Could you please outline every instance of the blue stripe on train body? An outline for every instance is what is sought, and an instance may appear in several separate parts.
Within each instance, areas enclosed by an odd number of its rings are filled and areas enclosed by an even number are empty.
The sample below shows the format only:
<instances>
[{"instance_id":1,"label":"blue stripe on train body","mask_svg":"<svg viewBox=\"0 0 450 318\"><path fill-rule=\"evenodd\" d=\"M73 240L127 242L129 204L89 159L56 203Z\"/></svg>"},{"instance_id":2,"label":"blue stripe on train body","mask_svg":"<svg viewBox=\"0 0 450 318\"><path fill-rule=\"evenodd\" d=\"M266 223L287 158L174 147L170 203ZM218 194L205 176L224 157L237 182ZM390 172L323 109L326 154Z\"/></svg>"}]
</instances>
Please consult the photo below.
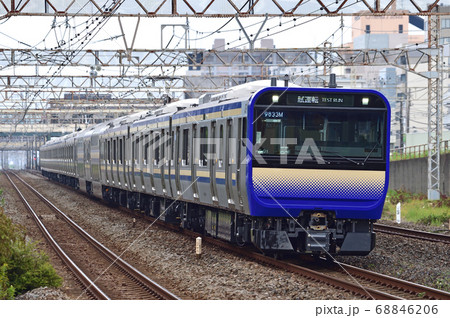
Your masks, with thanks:
<instances>
[{"instance_id":1,"label":"blue stripe on train body","mask_svg":"<svg viewBox=\"0 0 450 318\"><path fill-rule=\"evenodd\" d=\"M381 181L379 173L372 182L366 184L364 179L368 176L362 174L361 178L353 177L354 184L349 186L345 184L348 180L336 178L333 182L330 178L330 183L334 182L334 185L319 187L314 182L308 182L308 178L302 177L300 181L293 181L293 177L287 174L283 176L281 168L267 168L276 171L268 174L278 174L278 179L286 182L277 183L270 179L262 186L254 181L252 163L250 159L247 168L246 177L247 191L251 215L263 217L298 217L302 210L334 211L337 219L380 219L388 187L389 171L390 115L389 102L381 93L371 90L337 89L271 88L266 88L257 92L251 99L248 108L247 134L251 144L254 144L253 135L254 107L258 97L265 92L277 90L281 92L286 91L302 92L353 93L375 94L381 97L385 104L387 113L387 119L385 127L386 157L385 171L381 171ZM247 157L252 158L251 150L247 149ZM264 176L257 176L264 181ZM340 170L327 170L331 172Z\"/></svg>"}]
</instances>

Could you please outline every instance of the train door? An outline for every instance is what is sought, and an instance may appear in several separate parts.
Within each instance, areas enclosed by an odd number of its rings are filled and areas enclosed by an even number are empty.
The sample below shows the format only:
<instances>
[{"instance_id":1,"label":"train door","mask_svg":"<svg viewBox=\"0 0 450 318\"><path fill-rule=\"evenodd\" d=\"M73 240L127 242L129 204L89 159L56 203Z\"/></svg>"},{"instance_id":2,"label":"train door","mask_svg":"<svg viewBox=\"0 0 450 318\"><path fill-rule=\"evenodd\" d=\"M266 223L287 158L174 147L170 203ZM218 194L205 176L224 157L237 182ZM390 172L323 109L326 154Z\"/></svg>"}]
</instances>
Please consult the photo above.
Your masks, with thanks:
<instances>
[{"instance_id":1,"label":"train door","mask_svg":"<svg viewBox=\"0 0 450 318\"><path fill-rule=\"evenodd\" d=\"M85 167L84 148L84 144L82 139L78 139L76 143L77 143L77 165L78 165L77 169L77 173L79 177L84 179L85 177Z\"/></svg>"},{"instance_id":2,"label":"train door","mask_svg":"<svg viewBox=\"0 0 450 318\"><path fill-rule=\"evenodd\" d=\"M162 187L162 183L161 164L160 165L161 157L161 133L159 132L154 132L153 147L154 151L153 152L153 173L152 171L154 182L154 186L157 194L162 195L163 195Z\"/></svg>"},{"instance_id":3,"label":"train door","mask_svg":"<svg viewBox=\"0 0 450 318\"><path fill-rule=\"evenodd\" d=\"M181 162L180 143L181 135L180 127L176 127L174 134L173 146L174 172L171 173L175 175L175 176L173 188L171 189L176 189L176 196L180 195L182 192L181 184L180 179L180 172Z\"/></svg>"},{"instance_id":4,"label":"train door","mask_svg":"<svg viewBox=\"0 0 450 318\"><path fill-rule=\"evenodd\" d=\"M101 183L105 183L107 178L106 175L106 160L107 156L106 151L107 144L106 140L100 139L99 158L99 169L100 179Z\"/></svg>"},{"instance_id":5,"label":"train door","mask_svg":"<svg viewBox=\"0 0 450 318\"><path fill-rule=\"evenodd\" d=\"M142 166L143 164L143 170L141 175L141 179L143 187L146 189L150 189L152 188L150 169L150 155L149 153L151 148L150 145L150 136L148 132L143 132L143 161Z\"/></svg>"},{"instance_id":6,"label":"train door","mask_svg":"<svg viewBox=\"0 0 450 318\"><path fill-rule=\"evenodd\" d=\"M234 149L233 144L235 143L233 137L233 131L232 127L233 121L232 119L228 119L226 123L226 132L225 136L226 140L225 147L225 160L224 164L225 168L225 177L227 200L228 206L233 209L235 202L233 198L233 184L235 184L235 179L232 177L235 177L235 173L232 172L232 168Z\"/></svg>"},{"instance_id":7,"label":"train door","mask_svg":"<svg viewBox=\"0 0 450 318\"><path fill-rule=\"evenodd\" d=\"M126 157L127 152L126 151L125 136L121 136L120 138L119 136L119 179L121 183L122 187L127 187L128 185L126 166Z\"/></svg>"},{"instance_id":8,"label":"train door","mask_svg":"<svg viewBox=\"0 0 450 318\"><path fill-rule=\"evenodd\" d=\"M72 139L72 156L73 160L72 165L72 170L73 176L76 176L77 166L77 155L76 148L75 139Z\"/></svg>"},{"instance_id":9,"label":"train door","mask_svg":"<svg viewBox=\"0 0 450 318\"><path fill-rule=\"evenodd\" d=\"M84 150L85 168L85 176L86 180L91 180L91 144L90 140L85 140L84 143Z\"/></svg>"},{"instance_id":10,"label":"train door","mask_svg":"<svg viewBox=\"0 0 450 318\"><path fill-rule=\"evenodd\" d=\"M225 170L226 160L226 149L228 141L228 138L226 138L226 134L227 120L221 120L217 122L216 143L216 155L217 161L215 165L215 175L216 195L220 206L224 207L228 207L228 200L226 182L226 174Z\"/></svg>"},{"instance_id":11,"label":"train door","mask_svg":"<svg viewBox=\"0 0 450 318\"><path fill-rule=\"evenodd\" d=\"M167 194L166 180L166 172L167 174L166 168L166 164L167 158L166 160L167 152L167 131L163 128L161 132L160 143L160 155L159 164L161 175L161 185L163 193L163 194Z\"/></svg>"},{"instance_id":12,"label":"train door","mask_svg":"<svg viewBox=\"0 0 450 318\"><path fill-rule=\"evenodd\" d=\"M168 186L168 192L169 196L175 197L176 196L175 191L175 182L174 155L174 136L175 138L174 130L171 129L167 131L168 140L167 143L168 161L167 159L168 169L167 175L168 177L168 182L167 180Z\"/></svg>"},{"instance_id":13,"label":"train door","mask_svg":"<svg viewBox=\"0 0 450 318\"><path fill-rule=\"evenodd\" d=\"M133 140L134 142L135 135L130 133L130 125L127 129L127 134L124 140L124 161L125 181L129 191L134 191L136 185L134 177L134 171L135 165L134 160L135 158Z\"/></svg>"},{"instance_id":14,"label":"train door","mask_svg":"<svg viewBox=\"0 0 450 318\"><path fill-rule=\"evenodd\" d=\"M152 192L156 192L156 187L155 168L154 170L155 162L155 143L156 133L152 130L149 135L149 166L150 180Z\"/></svg>"},{"instance_id":15,"label":"train door","mask_svg":"<svg viewBox=\"0 0 450 318\"><path fill-rule=\"evenodd\" d=\"M239 204L240 210L244 209L243 208L243 199L242 195L245 190L245 180L246 166L245 162L246 152L245 144L246 140L246 118L244 117L242 118L238 118L238 126L236 148L236 185L237 197Z\"/></svg>"},{"instance_id":16,"label":"train door","mask_svg":"<svg viewBox=\"0 0 450 318\"><path fill-rule=\"evenodd\" d=\"M100 180L100 173L99 168L100 170L99 151L100 146L99 143L99 137L96 133L95 135L92 135L90 142L90 151L91 171L91 180L98 181Z\"/></svg>"},{"instance_id":17,"label":"train door","mask_svg":"<svg viewBox=\"0 0 450 318\"><path fill-rule=\"evenodd\" d=\"M208 160L209 164L210 180L210 189L211 199L213 204L218 204L217 185L216 173L217 165L217 147L216 138L217 140L216 131L216 122L212 121L210 124L210 137L208 140L208 153L209 157Z\"/></svg>"},{"instance_id":18,"label":"train door","mask_svg":"<svg viewBox=\"0 0 450 318\"><path fill-rule=\"evenodd\" d=\"M143 153L142 149L143 145L143 134L138 132L135 136L135 141L133 153L134 153L134 169L133 174L134 182L137 190L141 192L143 184L142 179L143 168L142 164L143 160Z\"/></svg>"},{"instance_id":19,"label":"train door","mask_svg":"<svg viewBox=\"0 0 450 318\"><path fill-rule=\"evenodd\" d=\"M105 143L106 149L105 148L106 156L105 171L106 183L112 183L112 179L111 162L112 158L111 157L111 140L109 139L104 141L106 142Z\"/></svg>"},{"instance_id":20,"label":"train door","mask_svg":"<svg viewBox=\"0 0 450 318\"><path fill-rule=\"evenodd\" d=\"M210 125L207 123L196 125L199 129L199 137L200 137L197 141L196 151L198 160L195 162L196 166L197 174L196 185L197 183L199 197L201 202L212 204L211 185L211 173L210 169L211 163L208 156L210 147L208 143L210 135Z\"/></svg>"},{"instance_id":21,"label":"train door","mask_svg":"<svg viewBox=\"0 0 450 318\"><path fill-rule=\"evenodd\" d=\"M181 139L180 140L180 150L181 164L179 168L179 178L181 187L180 191L184 199L192 200L194 193L192 186L192 175L193 175L191 166L193 161L192 146L193 138L191 137L192 129L191 125L185 125L180 128Z\"/></svg>"},{"instance_id":22,"label":"train door","mask_svg":"<svg viewBox=\"0 0 450 318\"><path fill-rule=\"evenodd\" d=\"M129 146L130 144L129 155L130 157L127 166L127 172L129 183L129 188L133 191L135 190L136 186L136 182L135 175L138 169L137 168L137 154L136 152L139 140L139 139L138 135L132 134L128 140Z\"/></svg>"},{"instance_id":23,"label":"train door","mask_svg":"<svg viewBox=\"0 0 450 318\"><path fill-rule=\"evenodd\" d=\"M112 171L113 179L112 181L115 186L117 186L121 183L120 182L118 174L118 137L114 137L112 140L112 146L113 144L112 151Z\"/></svg>"},{"instance_id":24,"label":"train door","mask_svg":"<svg viewBox=\"0 0 450 318\"><path fill-rule=\"evenodd\" d=\"M198 132L197 131L197 124L193 124L192 127L192 143L191 141L192 148L190 161L191 161L191 180L192 185L190 184L192 188L193 194L193 198L195 199L199 199L199 193L197 179L197 171L199 160L199 141L197 137Z\"/></svg>"}]
</instances>

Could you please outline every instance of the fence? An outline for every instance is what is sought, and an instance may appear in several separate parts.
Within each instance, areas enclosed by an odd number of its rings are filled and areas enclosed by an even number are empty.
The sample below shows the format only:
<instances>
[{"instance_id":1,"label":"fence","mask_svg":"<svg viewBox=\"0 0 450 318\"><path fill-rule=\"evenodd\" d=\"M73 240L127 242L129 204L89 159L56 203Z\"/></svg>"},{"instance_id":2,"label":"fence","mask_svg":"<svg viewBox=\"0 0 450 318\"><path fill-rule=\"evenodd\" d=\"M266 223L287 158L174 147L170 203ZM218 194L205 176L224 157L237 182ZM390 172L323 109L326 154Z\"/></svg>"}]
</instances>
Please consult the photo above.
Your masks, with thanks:
<instances>
[{"instance_id":1,"label":"fence","mask_svg":"<svg viewBox=\"0 0 450 318\"><path fill-rule=\"evenodd\" d=\"M390 157L390 161L409 159L420 158L428 156L428 144L423 144L421 145L412 146L408 147L398 148L391 150ZM450 140L440 141L440 153L442 154L450 152Z\"/></svg>"}]
</instances>

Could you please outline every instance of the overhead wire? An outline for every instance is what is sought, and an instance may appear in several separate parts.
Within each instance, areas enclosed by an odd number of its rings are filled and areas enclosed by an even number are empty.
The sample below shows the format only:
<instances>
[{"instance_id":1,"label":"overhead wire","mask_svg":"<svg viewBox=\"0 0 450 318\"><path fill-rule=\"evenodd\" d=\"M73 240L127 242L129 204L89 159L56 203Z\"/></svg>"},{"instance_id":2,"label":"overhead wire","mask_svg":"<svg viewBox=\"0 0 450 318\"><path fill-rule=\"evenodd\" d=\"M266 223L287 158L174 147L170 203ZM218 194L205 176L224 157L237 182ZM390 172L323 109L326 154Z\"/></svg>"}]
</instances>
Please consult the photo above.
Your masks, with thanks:
<instances>
[{"instance_id":1,"label":"overhead wire","mask_svg":"<svg viewBox=\"0 0 450 318\"><path fill-rule=\"evenodd\" d=\"M66 63L68 64L76 55L76 51L80 52L83 48L80 46L86 46L89 42L87 36L85 45L83 41L76 50L74 50L71 57L66 56L66 60L60 64L55 72L51 75L50 79L46 79L46 84L37 91L34 94L32 99L25 108L22 117L19 121L15 123L14 128L14 132L16 129L18 124L20 124L25 118L28 111L35 99L39 94L42 90L50 84L51 80L56 74L61 73L62 69L64 68ZM98 24L94 26L93 30L96 30L98 26L102 23L102 20L106 20L105 23L106 23L117 9L123 4L124 0L118 0L116 4L116 0L112 0L112 5L116 5L115 7L111 7L110 13L107 16L103 15L101 20ZM104 8L106 8L106 4L109 0L105 3ZM98 33L100 29L96 31ZM90 32L89 36L92 34ZM98 20L98 16L97 18L96 20Z\"/></svg>"}]
</instances>

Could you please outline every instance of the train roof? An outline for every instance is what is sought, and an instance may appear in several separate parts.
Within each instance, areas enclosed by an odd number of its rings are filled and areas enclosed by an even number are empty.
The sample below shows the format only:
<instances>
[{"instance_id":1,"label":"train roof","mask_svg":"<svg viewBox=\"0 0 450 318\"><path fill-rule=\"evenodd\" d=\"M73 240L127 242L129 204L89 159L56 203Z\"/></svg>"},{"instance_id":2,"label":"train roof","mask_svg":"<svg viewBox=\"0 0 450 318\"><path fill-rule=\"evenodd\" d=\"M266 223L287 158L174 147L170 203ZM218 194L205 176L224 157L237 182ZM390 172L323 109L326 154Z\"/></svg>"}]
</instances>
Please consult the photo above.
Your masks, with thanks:
<instances>
[{"instance_id":1,"label":"train roof","mask_svg":"<svg viewBox=\"0 0 450 318\"><path fill-rule=\"evenodd\" d=\"M175 119L190 116L194 116L210 112L225 110L229 110L241 107L241 102L250 100L251 96L263 88L271 87L271 80L260 80L235 86L228 89L223 92L215 94L205 94L197 99L190 99L180 100L166 105L157 109L135 113L110 120L110 121L94 125L80 131L74 132L70 134L52 139L46 143L46 146L54 145L72 138L83 138L102 133L119 131L131 125L133 127L154 123L167 121L169 117L173 115ZM291 83L288 87L301 87Z\"/></svg>"}]
</instances>

